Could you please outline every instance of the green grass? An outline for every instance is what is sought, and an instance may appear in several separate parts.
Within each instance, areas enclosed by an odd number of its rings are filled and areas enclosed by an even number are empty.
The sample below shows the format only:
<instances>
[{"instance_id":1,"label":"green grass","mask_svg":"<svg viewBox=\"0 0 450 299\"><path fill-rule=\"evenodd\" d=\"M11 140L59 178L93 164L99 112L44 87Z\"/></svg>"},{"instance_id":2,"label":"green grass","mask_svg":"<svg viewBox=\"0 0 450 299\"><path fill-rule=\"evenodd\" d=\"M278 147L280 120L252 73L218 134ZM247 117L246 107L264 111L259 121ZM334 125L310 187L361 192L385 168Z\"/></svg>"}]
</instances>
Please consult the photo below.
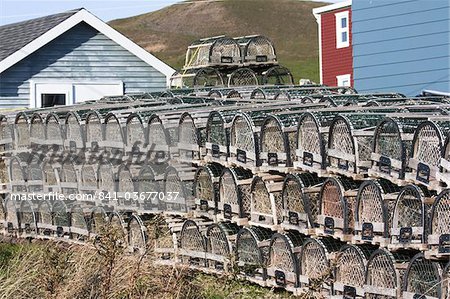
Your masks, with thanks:
<instances>
[{"instance_id":1,"label":"green grass","mask_svg":"<svg viewBox=\"0 0 450 299\"><path fill-rule=\"evenodd\" d=\"M290 60L280 59L280 64L288 67L290 70L294 78L294 82L298 85L299 80L303 78L304 79L309 79L314 82L319 83L320 79L319 78L319 62L317 57L312 58L308 58L303 60Z\"/></svg>"}]
</instances>

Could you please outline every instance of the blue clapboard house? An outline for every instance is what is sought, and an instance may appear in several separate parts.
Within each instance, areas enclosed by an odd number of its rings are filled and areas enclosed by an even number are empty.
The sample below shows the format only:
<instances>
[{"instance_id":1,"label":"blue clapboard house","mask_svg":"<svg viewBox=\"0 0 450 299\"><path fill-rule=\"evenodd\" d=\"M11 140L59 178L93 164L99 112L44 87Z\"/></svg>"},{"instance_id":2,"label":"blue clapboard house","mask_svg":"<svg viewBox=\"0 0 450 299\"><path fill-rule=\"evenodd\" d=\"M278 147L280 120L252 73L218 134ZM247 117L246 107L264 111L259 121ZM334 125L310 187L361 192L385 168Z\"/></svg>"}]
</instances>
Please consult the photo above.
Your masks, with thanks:
<instances>
[{"instance_id":1,"label":"blue clapboard house","mask_svg":"<svg viewBox=\"0 0 450 299\"><path fill-rule=\"evenodd\" d=\"M116 95L163 90L168 84L170 76L176 71L84 9L76 10L52 15L0 27L0 108L27 107L46 107L56 105L68 105L82 101L96 99L108 95Z\"/></svg>"}]
</instances>

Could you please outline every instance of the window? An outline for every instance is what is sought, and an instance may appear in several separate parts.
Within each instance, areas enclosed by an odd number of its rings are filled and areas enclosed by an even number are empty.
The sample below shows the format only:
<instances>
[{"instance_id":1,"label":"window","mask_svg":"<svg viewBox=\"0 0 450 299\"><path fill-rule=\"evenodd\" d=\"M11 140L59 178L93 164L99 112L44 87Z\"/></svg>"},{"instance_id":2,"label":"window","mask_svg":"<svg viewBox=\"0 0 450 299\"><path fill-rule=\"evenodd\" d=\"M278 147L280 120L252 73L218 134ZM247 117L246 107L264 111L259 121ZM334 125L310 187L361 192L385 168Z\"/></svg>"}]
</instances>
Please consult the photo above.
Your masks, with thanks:
<instances>
[{"instance_id":1,"label":"window","mask_svg":"<svg viewBox=\"0 0 450 299\"><path fill-rule=\"evenodd\" d=\"M349 45L349 14L348 10L343 12L337 13L335 14L336 22L336 48L341 48L348 47Z\"/></svg>"},{"instance_id":2,"label":"window","mask_svg":"<svg viewBox=\"0 0 450 299\"><path fill-rule=\"evenodd\" d=\"M66 94L41 94L41 103L42 107L50 107L60 105L65 105L66 103Z\"/></svg>"},{"instance_id":3,"label":"window","mask_svg":"<svg viewBox=\"0 0 450 299\"><path fill-rule=\"evenodd\" d=\"M350 74L346 74L344 75L336 76L337 82L337 86L346 86L350 87L351 85L351 76Z\"/></svg>"}]
</instances>

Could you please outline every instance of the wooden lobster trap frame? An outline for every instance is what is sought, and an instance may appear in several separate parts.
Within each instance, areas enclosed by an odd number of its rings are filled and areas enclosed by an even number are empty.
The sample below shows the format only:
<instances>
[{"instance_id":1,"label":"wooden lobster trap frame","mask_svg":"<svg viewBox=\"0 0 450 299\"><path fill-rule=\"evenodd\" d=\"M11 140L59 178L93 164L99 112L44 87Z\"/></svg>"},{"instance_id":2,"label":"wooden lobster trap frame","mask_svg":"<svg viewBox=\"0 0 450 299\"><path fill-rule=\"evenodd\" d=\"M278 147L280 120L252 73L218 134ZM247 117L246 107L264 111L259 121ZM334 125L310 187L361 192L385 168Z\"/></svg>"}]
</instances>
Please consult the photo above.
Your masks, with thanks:
<instances>
[{"instance_id":1,"label":"wooden lobster trap frame","mask_svg":"<svg viewBox=\"0 0 450 299\"><path fill-rule=\"evenodd\" d=\"M150 220L151 215L140 215L132 214L129 218L126 224L126 228L128 239L128 251L132 253L137 253L140 255L146 254L149 249L149 236L148 227L146 227L150 225L145 223Z\"/></svg>"},{"instance_id":2,"label":"wooden lobster trap frame","mask_svg":"<svg viewBox=\"0 0 450 299\"><path fill-rule=\"evenodd\" d=\"M60 180L58 168L50 159L46 158L45 158L42 163L43 188L44 193L56 192L60 193L61 192L60 188L60 184L59 182Z\"/></svg>"},{"instance_id":3,"label":"wooden lobster trap frame","mask_svg":"<svg viewBox=\"0 0 450 299\"><path fill-rule=\"evenodd\" d=\"M27 169L30 156L26 153L21 153L8 159L9 169L8 168L9 185L8 189L12 197L25 197L28 191L27 180Z\"/></svg>"},{"instance_id":4,"label":"wooden lobster trap frame","mask_svg":"<svg viewBox=\"0 0 450 299\"><path fill-rule=\"evenodd\" d=\"M164 191L162 199L162 206L165 215L177 215L184 216L186 213L191 212L195 205L192 190L193 187L194 173L185 173L170 165L166 170L164 176Z\"/></svg>"},{"instance_id":5,"label":"wooden lobster trap frame","mask_svg":"<svg viewBox=\"0 0 450 299\"><path fill-rule=\"evenodd\" d=\"M67 113L65 117L64 144L64 148L69 152L75 153L80 151L84 151L85 147L85 141L86 139L84 127L84 123L79 115L77 111L72 111Z\"/></svg>"},{"instance_id":6,"label":"wooden lobster trap frame","mask_svg":"<svg viewBox=\"0 0 450 299\"><path fill-rule=\"evenodd\" d=\"M253 89L253 90L250 95L250 99L267 100L274 100L275 96L280 92L280 88L275 86L274 87L267 88L269 87L260 87Z\"/></svg>"},{"instance_id":7,"label":"wooden lobster trap frame","mask_svg":"<svg viewBox=\"0 0 450 299\"><path fill-rule=\"evenodd\" d=\"M251 201L251 184L253 179L253 175L251 171L241 168L224 168L219 181L219 201L217 205L217 219L223 221L230 221L239 225L247 224L249 217L250 219Z\"/></svg>"},{"instance_id":8,"label":"wooden lobster trap frame","mask_svg":"<svg viewBox=\"0 0 450 299\"><path fill-rule=\"evenodd\" d=\"M341 114L335 117L335 118L330 126L328 142L328 149L327 153L328 161L327 172L339 174L350 177L354 179L361 179L366 176L368 170L371 166L370 156L372 151L372 145L374 132L376 127L379 122L385 115L376 113L356 113L352 114Z\"/></svg>"},{"instance_id":9,"label":"wooden lobster trap frame","mask_svg":"<svg viewBox=\"0 0 450 299\"><path fill-rule=\"evenodd\" d=\"M364 284L365 298L371 299L380 298L390 299L401 298L401 291L402 279L408 266L411 257L411 253L392 253L385 249L381 248L374 251L368 261L365 274L365 282Z\"/></svg>"},{"instance_id":10,"label":"wooden lobster trap frame","mask_svg":"<svg viewBox=\"0 0 450 299\"><path fill-rule=\"evenodd\" d=\"M297 123L299 112L291 112L287 113L281 113L267 116L261 127L260 139L259 168L260 171L269 171L273 170L283 172L287 172L292 170L293 165L296 155L295 153L296 147L295 141L297 132Z\"/></svg>"},{"instance_id":11,"label":"wooden lobster trap frame","mask_svg":"<svg viewBox=\"0 0 450 299\"><path fill-rule=\"evenodd\" d=\"M31 149L42 150L47 150L46 137L46 130L44 126L44 119L40 113L36 112L34 113L33 113L30 119L30 145Z\"/></svg>"},{"instance_id":12,"label":"wooden lobster trap frame","mask_svg":"<svg viewBox=\"0 0 450 299\"><path fill-rule=\"evenodd\" d=\"M8 116L0 114L0 155L7 154L5 153L10 153L13 148L13 127L8 121Z\"/></svg>"},{"instance_id":13,"label":"wooden lobster trap frame","mask_svg":"<svg viewBox=\"0 0 450 299\"><path fill-rule=\"evenodd\" d=\"M444 144L442 149L442 153L439 166L440 166L440 170L437 174L436 172L436 177L447 186L450 186L450 132L448 132L446 136Z\"/></svg>"},{"instance_id":14,"label":"wooden lobster trap frame","mask_svg":"<svg viewBox=\"0 0 450 299\"><path fill-rule=\"evenodd\" d=\"M303 103L312 103L316 101L313 98L306 95L304 93L301 89L282 89L277 92L277 93L273 99L273 100L282 101L300 101Z\"/></svg>"},{"instance_id":15,"label":"wooden lobster trap frame","mask_svg":"<svg viewBox=\"0 0 450 299\"><path fill-rule=\"evenodd\" d=\"M283 66L278 65L276 66L270 67L269 69L262 71L260 81L262 85L271 85L269 86L275 85L292 86L294 83L294 79L292 74L290 70L287 68Z\"/></svg>"},{"instance_id":16,"label":"wooden lobster trap frame","mask_svg":"<svg viewBox=\"0 0 450 299\"><path fill-rule=\"evenodd\" d=\"M317 223L317 219L319 208L319 196L321 187L325 179L320 178L313 174L307 173L299 173L297 174L289 174L285 177L282 190L282 200L283 204L282 209L282 220L281 227L285 230L294 230L304 234L311 235L315 234L315 224Z\"/></svg>"},{"instance_id":17,"label":"wooden lobster trap frame","mask_svg":"<svg viewBox=\"0 0 450 299\"><path fill-rule=\"evenodd\" d=\"M100 147L101 143L102 143L104 134L103 135L102 123L103 123L101 114L94 110L87 113L85 119L85 131L86 141L85 145L86 149L86 158L89 159L90 157L97 158L100 156L104 149Z\"/></svg>"},{"instance_id":18,"label":"wooden lobster trap frame","mask_svg":"<svg viewBox=\"0 0 450 299\"><path fill-rule=\"evenodd\" d=\"M438 196L435 200L432 207L431 212L428 231L429 233L427 241L430 249L424 253L429 257L436 257L441 258L450 257L450 189L444 189Z\"/></svg>"},{"instance_id":19,"label":"wooden lobster trap frame","mask_svg":"<svg viewBox=\"0 0 450 299\"><path fill-rule=\"evenodd\" d=\"M407 170L409 156L414 132L417 127L424 118L418 117L386 117L380 122L375 130L373 147L371 155L372 165L368 172L370 176L384 178L398 185L405 185L405 174Z\"/></svg>"},{"instance_id":20,"label":"wooden lobster trap frame","mask_svg":"<svg viewBox=\"0 0 450 299\"><path fill-rule=\"evenodd\" d=\"M126 124L126 138L125 153L129 155L132 158L136 157L140 158L145 156L147 152L146 131L146 124L142 117L139 113L132 113L127 117Z\"/></svg>"},{"instance_id":21,"label":"wooden lobster trap frame","mask_svg":"<svg viewBox=\"0 0 450 299\"><path fill-rule=\"evenodd\" d=\"M205 38L194 42L189 46L186 55L185 64L183 68L185 70L193 68L197 68L211 66L237 66L241 64L241 50L238 43L234 39L224 36L218 36L216 37Z\"/></svg>"},{"instance_id":22,"label":"wooden lobster trap frame","mask_svg":"<svg viewBox=\"0 0 450 299\"><path fill-rule=\"evenodd\" d=\"M52 235L56 238L66 238L66 239L70 238L71 234L72 219L71 214L70 208L65 202L60 200L57 200L52 203L51 207L52 223Z\"/></svg>"},{"instance_id":23,"label":"wooden lobster trap frame","mask_svg":"<svg viewBox=\"0 0 450 299\"><path fill-rule=\"evenodd\" d=\"M129 166L125 164L121 164L117 169L117 173L115 177L115 187L117 203L116 209L125 212L136 212L139 207L139 195L137 191L136 181L138 177L140 169L140 165L132 164Z\"/></svg>"},{"instance_id":24,"label":"wooden lobster trap frame","mask_svg":"<svg viewBox=\"0 0 450 299\"><path fill-rule=\"evenodd\" d=\"M99 166L97 163L92 163L88 161L85 161L82 166L80 170L80 177L79 190L80 194L91 196L93 201L98 204L96 196L98 189L98 179L97 177Z\"/></svg>"},{"instance_id":25,"label":"wooden lobster trap frame","mask_svg":"<svg viewBox=\"0 0 450 299\"><path fill-rule=\"evenodd\" d=\"M442 279L442 298L450 298L450 261L445 267L443 272Z\"/></svg>"},{"instance_id":26,"label":"wooden lobster trap frame","mask_svg":"<svg viewBox=\"0 0 450 299\"><path fill-rule=\"evenodd\" d=\"M238 43L241 49L242 57L242 61L244 65L260 65L277 64L277 60L276 53L273 43L266 37L259 35L252 35L250 36L236 37L235 39Z\"/></svg>"},{"instance_id":27,"label":"wooden lobster trap frame","mask_svg":"<svg viewBox=\"0 0 450 299\"><path fill-rule=\"evenodd\" d=\"M224 163L228 160L229 154L229 128L234 115L231 113L226 113L217 111L213 111L209 114L206 126L206 141L205 146L206 150L206 154L204 158L207 161L222 163Z\"/></svg>"},{"instance_id":28,"label":"wooden lobster trap frame","mask_svg":"<svg viewBox=\"0 0 450 299\"><path fill-rule=\"evenodd\" d=\"M326 156L329 128L337 112L306 112L300 116L297 129L297 136L296 161L292 164L297 168L310 172L317 173L320 177L326 174L325 170L327 165Z\"/></svg>"},{"instance_id":29,"label":"wooden lobster trap frame","mask_svg":"<svg viewBox=\"0 0 450 299\"><path fill-rule=\"evenodd\" d=\"M11 195L8 195L4 200L3 202L5 213L3 232L4 235L13 236L19 236L19 219L15 200L11 199Z\"/></svg>"},{"instance_id":30,"label":"wooden lobster trap frame","mask_svg":"<svg viewBox=\"0 0 450 299\"><path fill-rule=\"evenodd\" d=\"M360 299L364 298L364 288L363 288L365 277L365 273L368 260L372 253L376 250L376 246L366 245L352 245L344 244L337 253L334 268L333 294L332 298L356 298Z\"/></svg>"},{"instance_id":31,"label":"wooden lobster trap frame","mask_svg":"<svg viewBox=\"0 0 450 299\"><path fill-rule=\"evenodd\" d=\"M59 181L61 193L67 198L69 198L70 194L78 194L79 192L79 181L77 172L74 164L69 160L65 160L61 165L60 167L59 176L60 180Z\"/></svg>"},{"instance_id":32,"label":"wooden lobster trap frame","mask_svg":"<svg viewBox=\"0 0 450 299\"><path fill-rule=\"evenodd\" d=\"M445 140L445 136L450 130L450 121L423 121L416 129L412 143L411 154L408 165L412 172L406 174L406 179L415 183L423 185L430 189L435 190L439 192L442 189L439 181L437 177L442 155L442 150Z\"/></svg>"},{"instance_id":33,"label":"wooden lobster trap frame","mask_svg":"<svg viewBox=\"0 0 450 299\"><path fill-rule=\"evenodd\" d=\"M109 217L107 213L103 207L94 206L90 211L88 227L90 236L92 239L96 239L101 235L105 233L106 233L105 229L109 224Z\"/></svg>"},{"instance_id":34,"label":"wooden lobster trap frame","mask_svg":"<svg viewBox=\"0 0 450 299\"><path fill-rule=\"evenodd\" d=\"M316 230L316 234L334 237L343 241L351 241L354 228L354 214L356 203L356 199L360 183L344 177L336 178L330 177L322 184L319 196L320 207L317 226Z\"/></svg>"},{"instance_id":35,"label":"wooden lobster trap frame","mask_svg":"<svg viewBox=\"0 0 450 299\"><path fill-rule=\"evenodd\" d=\"M446 298L442 293L443 266L440 263L425 259L423 253L418 253L410 261L403 280L402 287L402 298L406 299L423 298L435 299Z\"/></svg>"},{"instance_id":36,"label":"wooden lobster trap frame","mask_svg":"<svg viewBox=\"0 0 450 299\"><path fill-rule=\"evenodd\" d=\"M29 151L30 144L30 120L28 116L25 112L20 112L16 114L14 123L15 127L14 132L14 151L19 152L25 151Z\"/></svg>"},{"instance_id":37,"label":"wooden lobster trap frame","mask_svg":"<svg viewBox=\"0 0 450 299\"><path fill-rule=\"evenodd\" d=\"M114 209L118 202L114 200L114 196L113 191L116 190L115 185L115 170L112 164L108 161L99 161L97 173L98 188L97 190L96 205L104 207L110 209Z\"/></svg>"},{"instance_id":38,"label":"wooden lobster trap frame","mask_svg":"<svg viewBox=\"0 0 450 299\"><path fill-rule=\"evenodd\" d=\"M149 160L155 163L162 163L170 158L170 137L162 121L158 115L152 114L148 119L147 124L146 141L147 139L148 156L147 156Z\"/></svg>"},{"instance_id":39,"label":"wooden lobster trap frame","mask_svg":"<svg viewBox=\"0 0 450 299\"><path fill-rule=\"evenodd\" d=\"M153 252L155 256L155 263L162 265L173 265L178 262L178 252L181 229L184 222L184 218L167 218L163 216L159 215L154 219L157 219L156 226L157 229L154 238Z\"/></svg>"},{"instance_id":40,"label":"wooden lobster trap frame","mask_svg":"<svg viewBox=\"0 0 450 299\"><path fill-rule=\"evenodd\" d=\"M163 192L164 187L162 184L164 179L164 175L162 171L158 173L158 168L153 165L148 164L141 165L139 173L135 179L136 188L138 197L138 207L137 214L155 214L160 212L163 210L160 204L159 194Z\"/></svg>"},{"instance_id":41,"label":"wooden lobster trap frame","mask_svg":"<svg viewBox=\"0 0 450 299\"><path fill-rule=\"evenodd\" d=\"M19 224L19 237L24 238L33 238L37 235L36 217L34 205L35 205L33 201L23 200L19 202L21 203L16 203L17 213Z\"/></svg>"},{"instance_id":42,"label":"wooden lobster trap frame","mask_svg":"<svg viewBox=\"0 0 450 299\"><path fill-rule=\"evenodd\" d=\"M85 211L83 204L76 202L77 203L72 203L70 207L68 207L70 211L70 233L71 239L75 242L85 242L89 239L90 233L89 235L89 230L87 218L88 211Z\"/></svg>"},{"instance_id":43,"label":"wooden lobster trap frame","mask_svg":"<svg viewBox=\"0 0 450 299\"><path fill-rule=\"evenodd\" d=\"M270 243L272 232L267 229L259 227L243 227L238 233L236 239L236 264L238 268L238 277L244 278L250 281L264 286L266 278L266 267Z\"/></svg>"},{"instance_id":44,"label":"wooden lobster trap frame","mask_svg":"<svg viewBox=\"0 0 450 299\"><path fill-rule=\"evenodd\" d=\"M172 75L170 79L170 88L185 88L208 87L223 86L224 84L222 75L218 69L211 67L201 67L197 69L189 69L181 72L177 72Z\"/></svg>"},{"instance_id":45,"label":"wooden lobster trap frame","mask_svg":"<svg viewBox=\"0 0 450 299\"><path fill-rule=\"evenodd\" d=\"M328 103L332 107L347 106L356 106L359 104L363 103L367 103L372 97L367 95L357 94L323 94L320 99L319 102Z\"/></svg>"},{"instance_id":46,"label":"wooden lobster trap frame","mask_svg":"<svg viewBox=\"0 0 450 299\"><path fill-rule=\"evenodd\" d=\"M64 148L64 134L61 120L56 113L50 113L46 116L45 123L45 137L46 137L45 141L47 146L52 149L55 154L61 154Z\"/></svg>"},{"instance_id":47,"label":"wooden lobster trap frame","mask_svg":"<svg viewBox=\"0 0 450 299\"><path fill-rule=\"evenodd\" d=\"M220 222L209 225L206 231L207 250L206 254L206 258L208 265L210 271L217 272L223 272L228 273L232 272L234 258L236 237L239 230L239 226L233 223L227 222Z\"/></svg>"},{"instance_id":48,"label":"wooden lobster trap frame","mask_svg":"<svg viewBox=\"0 0 450 299\"><path fill-rule=\"evenodd\" d=\"M283 234L277 233L273 233L270 244L267 265L266 282L268 286L278 287L282 287L291 292L297 293L300 286L299 283L298 276L300 272L299 257L303 244L307 237L295 231L291 231Z\"/></svg>"},{"instance_id":49,"label":"wooden lobster trap frame","mask_svg":"<svg viewBox=\"0 0 450 299\"><path fill-rule=\"evenodd\" d=\"M331 280L333 272L332 262L335 258L335 256L343 244L339 241L331 238L326 238L316 239L308 238L303 244L299 257L300 265L300 269L299 282L302 287L307 287L317 297L321 296L328 297L331 295Z\"/></svg>"},{"instance_id":50,"label":"wooden lobster trap frame","mask_svg":"<svg viewBox=\"0 0 450 299\"><path fill-rule=\"evenodd\" d=\"M229 74L227 75L228 77L228 81L227 86L229 87L246 86L257 86L259 83L258 77L256 73L256 72L249 68L239 68L233 71Z\"/></svg>"},{"instance_id":51,"label":"wooden lobster trap frame","mask_svg":"<svg viewBox=\"0 0 450 299\"><path fill-rule=\"evenodd\" d=\"M126 223L122 214L116 211L113 211L109 213L109 225L110 225L113 232L117 234L119 245L124 248L128 248L128 238L127 223Z\"/></svg>"},{"instance_id":52,"label":"wooden lobster trap frame","mask_svg":"<svg viewBox=\"0 0 450 299\"><path fill-rule=\"evenodd\" d=\"M105 150L105 154L112 160L122 161L124 157L125 151L125 146L126 142L124 134L123 129L124 124L121 123L121 119L119 113L110 112L104 117L103 130L103 141L99 142L99 146Z\"/></svg>"},{"instance_id":53,"label":"wooden lobster trap frame","mask_svg":"<svg viewBox=\"0 0 450 299\"><path fill-rule=\"evenodd\" d=\"M407 185L401 189L396 201L392 217L391 232L390 230L391 242L389 248L393 250L404 248L409 248L421 250L425 250L427 247L427 242L429 215L430 208L436 197L436 193L420 187L416 185Z\"/></svg>"},{"instance_id":54,"label":"wooden lobster trap frame","mask_svg":"<svg viewBox=\"0 0 450 299\"><path fill-rule=\"evenodd\" d=\"M192 113L186 112L181 115L178 126L178 141L176 145L178 152L178 156L177 158L179 162L200 163L204 155L205 137L205 130L208 113Z\"/></svg>"},{"instance_id":55,"label":"wooden lobster trap frame","mask_svg":"<svg viewBox=\"0 0 450 299\"><path fill-rule=\"evenodd\" d=\"M213 163L198 167L195 174L193 191L194 195L196 208L195 209L195 214L198 216L202 216L214 219L217 212L219 197L219 183L220 177L223 172L223 168L220 164L214 163Z\"/></svg>"},{"instance_id":56,"label":"wooden lobster trap frame","mask_svg":"<svg viewBox=\"0 0 450 299\"><path fill-rule=\"evenodd\" d=\"M207 267L206 257L207 247L205 235L204 235L206 228L205 226L197 224L194 220L186 220L183 225L180 235L180 241L178 251L179 256L180 254L180 262L192 268L198 268L203 269Z\"/></svg>"},{"instance_id":57,"label":"wooden lobster trap frame","mask_svg":"<svg viewBox=\"0 0 450 299\"><path fill-rule=\"evenodd\" d=\"M395 185L383 179L373 180L364 181L360 186L357 196L355 210L355 221L353 242L358 243L366 243L376 245L387 246L390 241L390 230L394 206L400 190L399 186Z\"/></svg>"},{"instance_id":58,"label":"wooden lobster trap frame","mask_svg":"<svg viewBox=\"0 0 450 299\"><path fill-rule=\"evenodd\" d=\"M282 192L284 177L277 174L262 174L262 175L254 177L251 186L251 204L249 225L251 225L269 228L275 231L279 228L279 226L282 221Z\"/></svg>"},{"instance_id":59,"label":"wooden lobster trap frame","mask_svg":"<svg viewBox=\"0 0 450 299\"><path fill-rule=\"evenodd\" d=\"M40 202L37 206L36 211L36 220L37 238L52 238L57 227L53 225L53 217L52 204L49 200L45 200Z\"/></svg>"}]
</instances>

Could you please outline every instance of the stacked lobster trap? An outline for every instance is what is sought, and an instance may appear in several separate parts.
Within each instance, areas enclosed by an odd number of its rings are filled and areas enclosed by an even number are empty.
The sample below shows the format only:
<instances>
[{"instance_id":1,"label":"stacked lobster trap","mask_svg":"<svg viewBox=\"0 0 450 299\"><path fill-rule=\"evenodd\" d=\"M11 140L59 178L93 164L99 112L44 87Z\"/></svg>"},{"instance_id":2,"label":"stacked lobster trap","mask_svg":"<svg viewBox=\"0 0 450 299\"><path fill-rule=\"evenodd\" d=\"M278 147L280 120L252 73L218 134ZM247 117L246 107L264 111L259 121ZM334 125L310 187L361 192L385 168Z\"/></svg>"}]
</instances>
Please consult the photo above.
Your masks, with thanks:
<instances>
[{"instance_id":1,"label":"stacked lobster trap","mask_svg":"<svg viewBox=\"0 0 450 299\"><path fill-rule=\"evenodd\" d=\"M0 223L3 233L12 238L37 238L84 244L97 240L105 233L114 233L117 241L128 253L150 258L157 264L169 266L181 265L207 273L234 275L262 286L285 289L294 294L338 298L447 298L449 293L450 223L449 147L448 99L435 97L407 98L399 94L358 94L353 89L310 84L304 86L278 85L267 78L269 85L257 85L264 72L282 72L270 42L261 36L234 38L219 37L194 44L188 51L186 74L195 74L194 79L205 87L177 89L160 93L110 97L69 106L30 110L0 116ZM212 81L231 82L235 87L206 87ZM262 72L246 77L254 68ZM37 196L48 196L48 200L36 200Z\"/></svg>"}]
</instances>

